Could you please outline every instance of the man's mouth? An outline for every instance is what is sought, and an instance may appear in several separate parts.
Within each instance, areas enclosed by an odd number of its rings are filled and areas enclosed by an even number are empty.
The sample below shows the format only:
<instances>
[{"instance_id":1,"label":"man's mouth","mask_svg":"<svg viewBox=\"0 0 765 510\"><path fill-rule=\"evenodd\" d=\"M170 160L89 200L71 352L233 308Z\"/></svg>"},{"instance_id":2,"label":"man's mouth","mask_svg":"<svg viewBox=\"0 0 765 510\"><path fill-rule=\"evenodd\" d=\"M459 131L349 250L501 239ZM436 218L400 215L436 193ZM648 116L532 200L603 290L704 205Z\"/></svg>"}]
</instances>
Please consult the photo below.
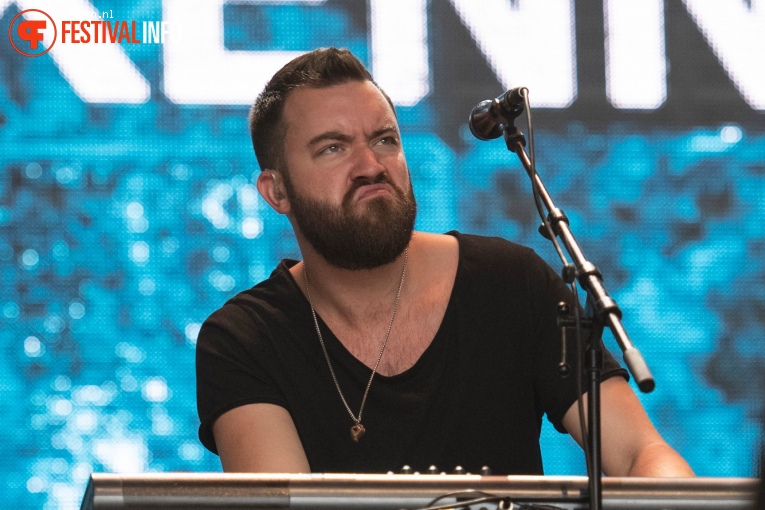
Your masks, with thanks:
<instances>
[{"instance_id":1,"label":"man's mouth","mask_svg":"<svg viewBox=\"0 0 765 510\"><path fill-rule=\"evenodd\" d=\"M359 188L356 193L356 199L359 200L370 198L384 194L392 194L392 185L385 183L376 183L374 184L364 185Z\"/></svg>"}]
</instances>

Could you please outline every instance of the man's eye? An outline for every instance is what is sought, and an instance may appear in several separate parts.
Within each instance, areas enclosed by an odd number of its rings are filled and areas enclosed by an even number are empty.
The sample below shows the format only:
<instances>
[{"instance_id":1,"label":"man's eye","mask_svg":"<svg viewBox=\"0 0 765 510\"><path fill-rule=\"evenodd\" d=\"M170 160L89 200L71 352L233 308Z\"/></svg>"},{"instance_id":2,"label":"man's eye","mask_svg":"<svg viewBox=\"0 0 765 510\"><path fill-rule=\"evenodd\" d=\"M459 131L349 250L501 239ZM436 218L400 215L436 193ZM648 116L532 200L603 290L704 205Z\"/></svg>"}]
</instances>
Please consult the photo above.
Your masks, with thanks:
<instances>
[{"instance_id":1,"label":"man's eye","mask_svg":"<svg viewBox=\"0 0 765 510\"><path fill-rule=\"evenodd\" d=\"M323 154L328 153L335 153L339 151L340 150L340 146L336 144L332 144L324 148L319 152Z\"/></svg>"},{"instance_id":2,"label":"man's eye","mask_svg":"<svg viewBox=\"0 0 765 510\"><path fill-rule=\"evenodd\" d=\"M396 137L390 136L391 137L386 137L379 140L378 144L383 145L395 145L398 143L398 139Z\"/></svg>"}]
</instances>

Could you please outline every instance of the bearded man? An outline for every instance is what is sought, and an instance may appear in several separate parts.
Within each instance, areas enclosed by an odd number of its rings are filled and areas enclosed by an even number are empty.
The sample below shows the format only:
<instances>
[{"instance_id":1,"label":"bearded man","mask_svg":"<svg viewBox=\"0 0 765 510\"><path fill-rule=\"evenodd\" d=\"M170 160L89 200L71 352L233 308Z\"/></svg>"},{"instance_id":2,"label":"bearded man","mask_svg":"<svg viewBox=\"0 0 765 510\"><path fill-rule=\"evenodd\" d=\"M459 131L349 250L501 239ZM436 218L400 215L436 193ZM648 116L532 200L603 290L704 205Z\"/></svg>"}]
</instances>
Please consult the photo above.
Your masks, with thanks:
<instances>
[{"instance_id":1,"label":"bearded man","mask_svg":"<svg viewBox=\"0 0 765 510\"><path fill-rule=\"evenodd\" d=\"M531 250L504 240L451 232L443 235L414 231L416 206L394 107L361 63L349 51L328 48L301 55L276 73L256 101L249 116L253 145L261 169L257 189L272 208L290 219L303 261L283 260L268 279L229 300L204 323L197 342L197 379L201 442L220 456L224 470L238 472L386 472L406 465L423 472L432 464L449 469L458 465L474 473L486 465L496 474L543 474L539 437L543 414L562 432L568 432L582 444L577 408L578 393L575 377L561 378L556 371L560 349L555 306L561 301L574 302L563 281ZM626 381L627 373L607 354L602 383L602 444L604 472L616 476L693 476L690 467L658 434Z\"/></svg>"}]
</instances>

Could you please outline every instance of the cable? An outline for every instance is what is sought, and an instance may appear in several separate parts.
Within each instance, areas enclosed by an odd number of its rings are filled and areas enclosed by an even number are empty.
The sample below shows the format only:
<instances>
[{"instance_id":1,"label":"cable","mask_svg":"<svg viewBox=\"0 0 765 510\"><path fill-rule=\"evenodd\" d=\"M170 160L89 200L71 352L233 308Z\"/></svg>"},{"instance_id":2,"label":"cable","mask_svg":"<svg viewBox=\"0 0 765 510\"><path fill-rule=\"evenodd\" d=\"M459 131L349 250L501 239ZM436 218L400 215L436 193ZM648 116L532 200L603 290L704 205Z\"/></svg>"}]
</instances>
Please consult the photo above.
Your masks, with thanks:
<instances>
[{"instance_id":1,"label":"cable","mask_svg":"<svg viewBox=\"0 0 765 510\"><path fill-rule=\"evenodd\" d=\"M582 328L579 301L578 288L575 281L570 284L574 296L575 304L574 308L575 320L576 354L577 392L579 396L577 401L578 413L582 437L582 445L584 452L587 471L588 475L590 474L591 459L589 453L589 443L587 423L585 419L582 382L582 358L583 354L582 345Z\"/></svg>"},{"instance_id":2,"label":"cable","mask_svg":"<svg viewBox=\"0 0 765 510\"><path fill-rule=\"evenodd\" d=\"M465 490L442 495L434 499L424 507L418 508L415 510L446 510L469 509L470 506L488 503L497 503L497 510L566 510L560 507L542 504L538 505L533 504L529 505L517 505L512 502L509 497L495 495L481 491L471 490ZM459 500L452 503L437 505L439 501L449 497L459 498L460 496L467 497L472 497L472 499Z\"/></svg>"},{"instance_id":3,"label":"cable","mask_svg":"<svg viewBox=\"0 0 765 510\"><path fill-rule=\"evenodd\" d=\"M524 100L524 106L528 135L529 156L533 198L539 215L551 241L558 255L564 266L568 266L569 263L558 242L555 234L549 222L547 217L544 213L537 183L538 176L535 164L535 150L532 115L529 98L529 93L528 88L524 87L519 91Z\"/></svg>"},{"instance_id":4,"label":"cable","mask_svg":"<svg viewBox=\"0 0 765 510\"><path fill-rule=\"evenodd\" d=\"M537 211L552 243L564 267L568 267L569 263L559 244L547 217L544 213L537 183L538 176L535 164L535 149L532 116L529 98L529 90L524 86L519 92L524 101L524 106L528 135L528 148L532 186L532 191ZM582 337L581 316L579 306L579 299L576 279L572 282L565 282L570 284L574 298L575 325L576 341L577 346L576 367L577 390L578 398L577 404L582 437L582 444L584 452L588 476L590 472L591 460L589 454L587 424L585 420L582 387Z\"/></svg>"},{"instance_id":5,"label":"cable","mask_svg":"<svg viewBox=\"0 0 765 510\"><path fill-rule=\"evenodd\" d=\"M468 508L473 505L485 503L498 503L498 508L510 510L515 509L511 501L507 498L490 494L481 491L468 490L444 494L430 501L425 507L419 508L416 510L436 510L457 509ZM473 497L473 499L466 499L462 501L456 501L452 503L437 505L439 501L449 497L459 498L460 496L465 497ZM511 506L503 506L508 503Z\"/></svg>"}]
</instances>

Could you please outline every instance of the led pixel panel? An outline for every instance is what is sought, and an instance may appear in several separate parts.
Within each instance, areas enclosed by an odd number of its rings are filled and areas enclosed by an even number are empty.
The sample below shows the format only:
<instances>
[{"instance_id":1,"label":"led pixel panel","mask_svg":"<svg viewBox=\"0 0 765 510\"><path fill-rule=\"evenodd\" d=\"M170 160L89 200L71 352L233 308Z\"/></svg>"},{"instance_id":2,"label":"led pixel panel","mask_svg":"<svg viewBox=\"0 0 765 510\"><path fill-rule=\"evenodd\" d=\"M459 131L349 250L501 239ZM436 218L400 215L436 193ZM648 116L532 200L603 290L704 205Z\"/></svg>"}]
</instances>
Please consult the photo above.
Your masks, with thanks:
<instances>
[{"instance_id":1,"label":"led pixel panel","mask_svg":"<svg viewBox=\"0 0 765 510\"><path fill-rule=\"evenodd\" d=\"M253 185L259 172L247 130L247 110L269 76L292 56L319 46L346 46L365 62L396 104L419 210L417 229L438 232L452 230L503 237L532 247L556 269L561 266L549 242L541 238L527 175L501 141L479 142L466 127L471 107L512 87L528 86L534 115L537 167L556 204L567 212L574 233L624 312L624 324L654 373L658 389L640 397L658 429L701 476L755 476L765 373L765 143L763 129L765 62L759 55L765 20L754 2L649 1L637 11L626 2L520 1L432 1L344 0L205 2L162 1L0 0L0 20L12 37L0 41L0 413L6 424L0 433L7 454L0 461L0 489L7 503L18 508L77 508L91 472L220 471L220 462L198 442L193 351L201 322L230 297L266 278L280 259L301 257L288 222L265 203ZM546 426L541 434L547 474L584 474L583 456L571 439Z\"/></svg>"}]
</instances>

